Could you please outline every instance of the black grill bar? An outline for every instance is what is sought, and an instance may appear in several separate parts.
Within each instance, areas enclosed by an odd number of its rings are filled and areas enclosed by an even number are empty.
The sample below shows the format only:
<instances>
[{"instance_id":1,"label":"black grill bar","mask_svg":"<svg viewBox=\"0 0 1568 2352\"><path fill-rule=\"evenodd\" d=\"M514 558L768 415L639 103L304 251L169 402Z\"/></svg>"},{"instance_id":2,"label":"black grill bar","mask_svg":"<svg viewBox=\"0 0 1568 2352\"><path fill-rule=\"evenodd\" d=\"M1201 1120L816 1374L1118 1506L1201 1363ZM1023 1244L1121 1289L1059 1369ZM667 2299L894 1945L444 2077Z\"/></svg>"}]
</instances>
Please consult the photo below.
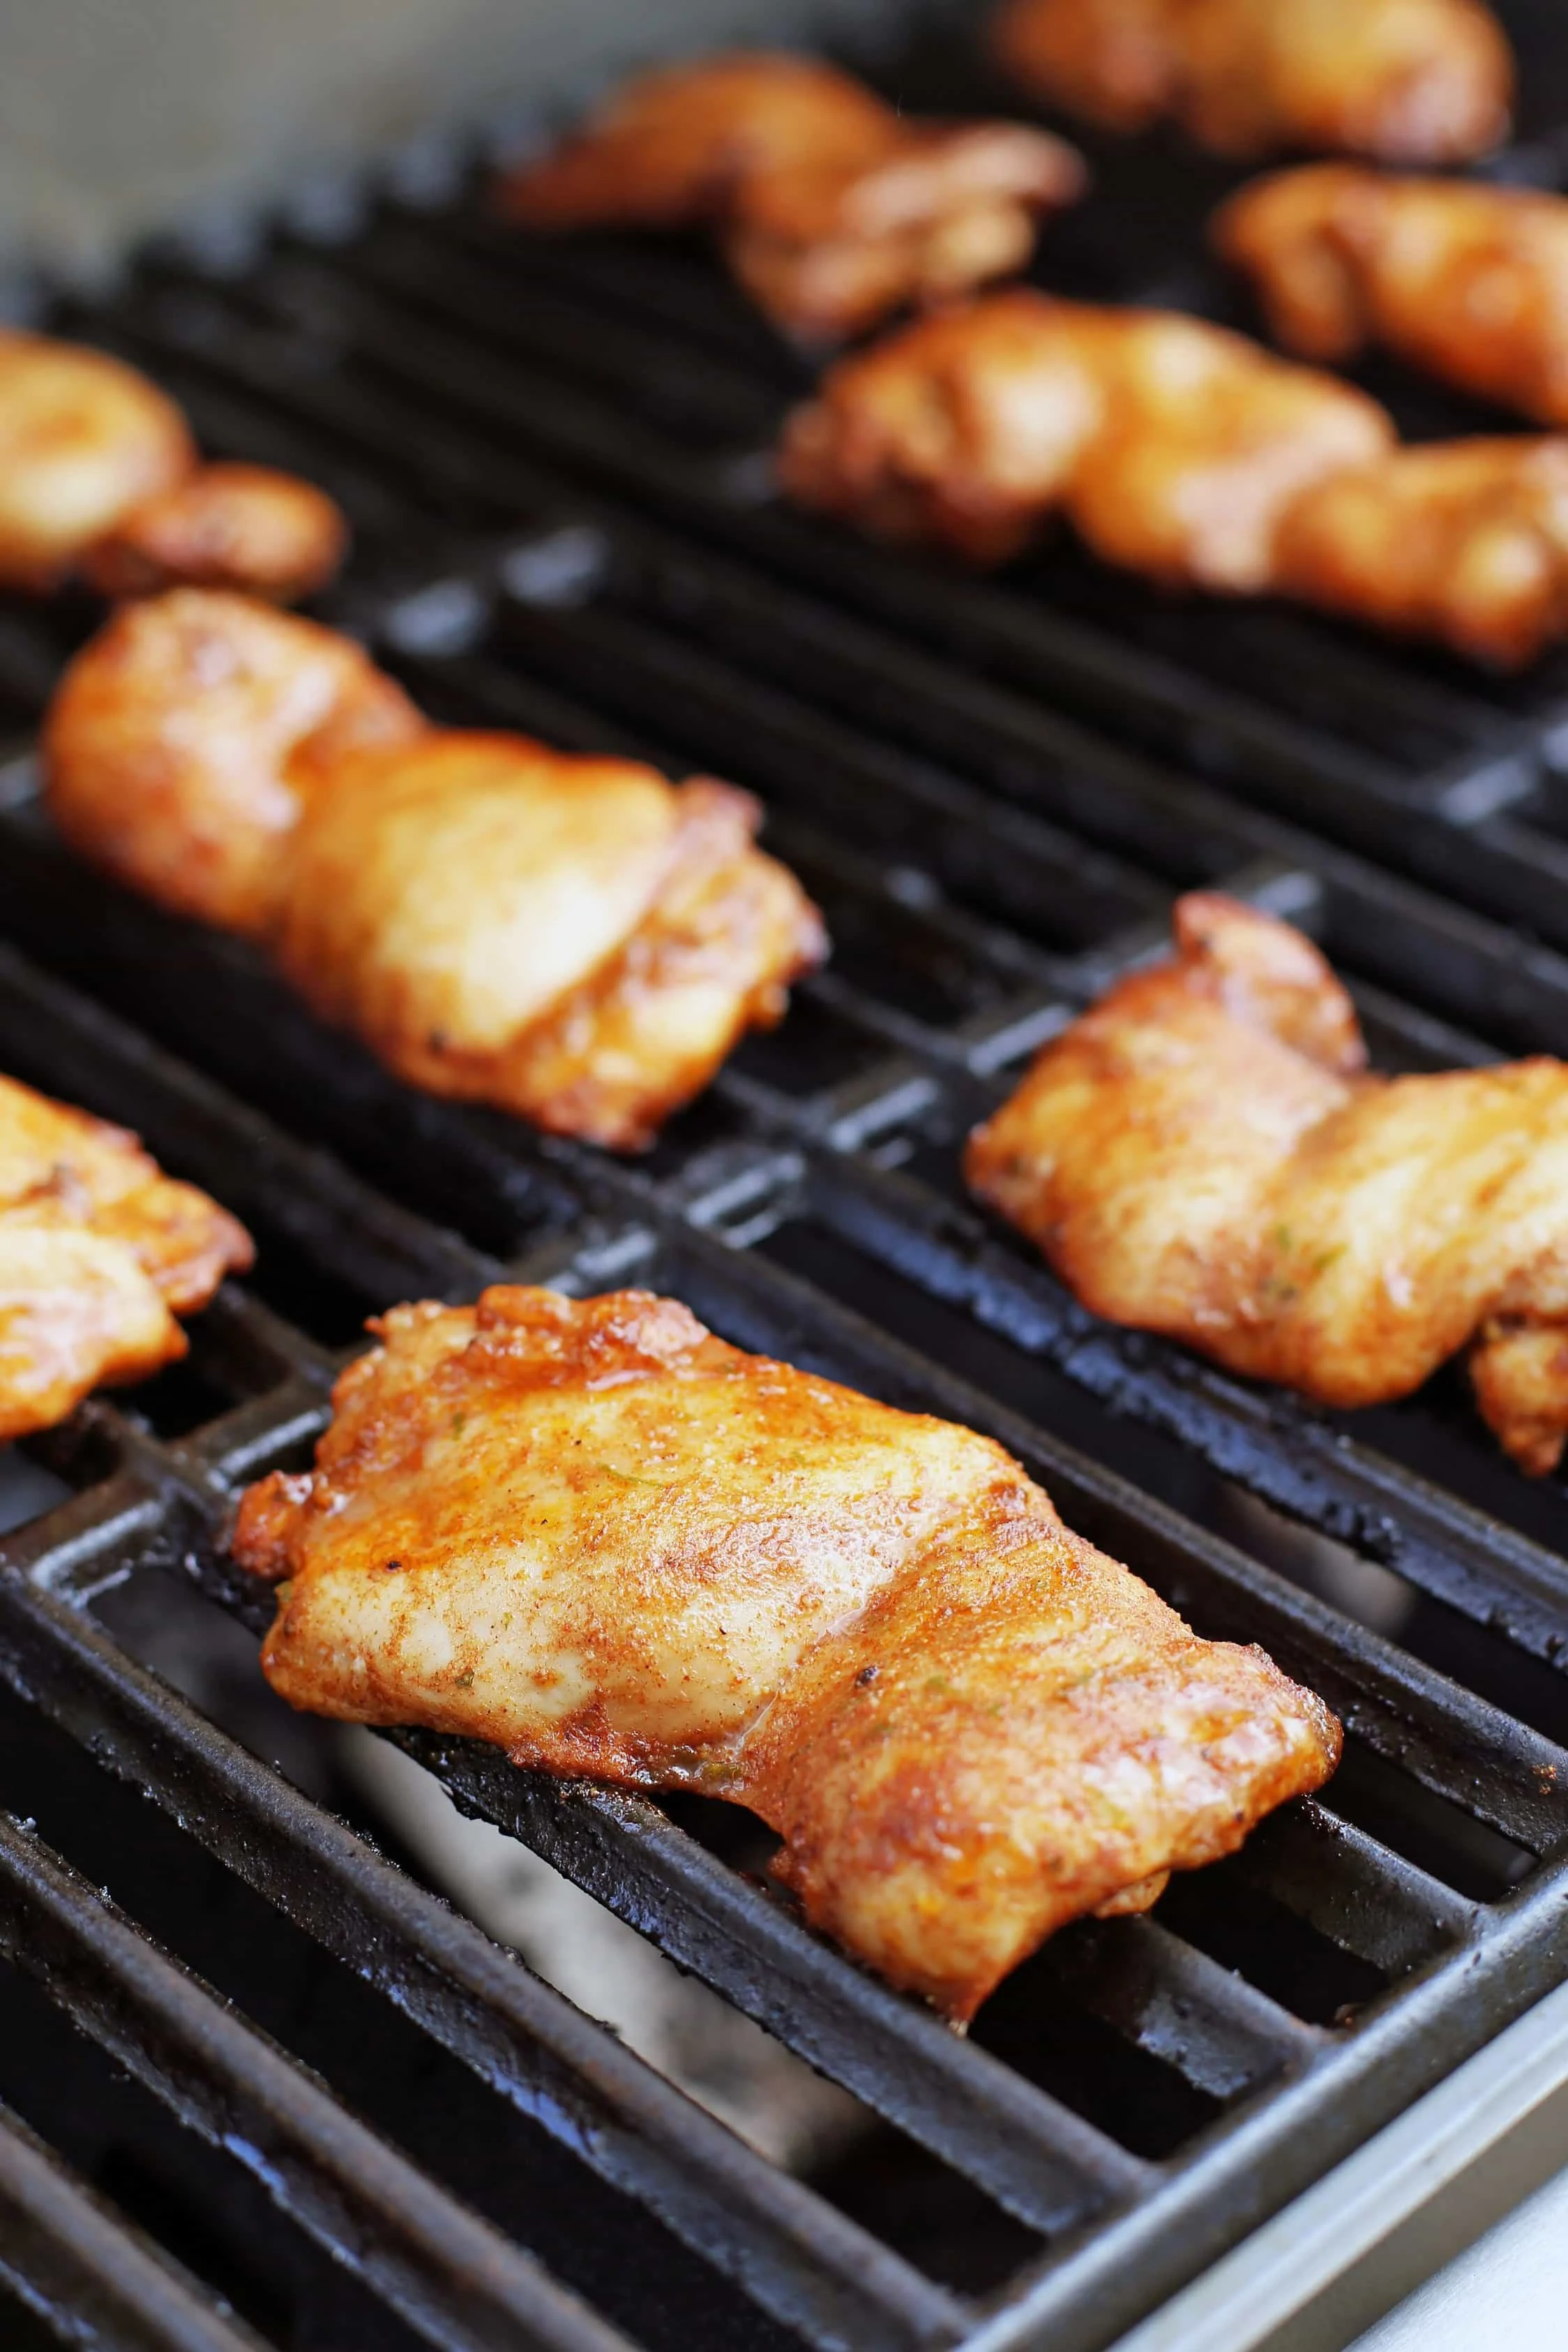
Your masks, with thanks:
<instances>
[{"instance_id":1,"label":"black grill bar","mask_svg":"<svg viewBox=\"0 0 1568 2352\"><path fill-rule=\"evenodd\" d=\"M1396 1979L1476 1935L1481 1926L1478 1906L1316 1801L1310 1801L1263 1823L1243 1853L1247 1878L1327 1937Z\"/></svg>"},{"instance_id":2,"label":"black grill bar","mask_svg":"<svg viewBox=\"0 0 1568 2352\"><path fill-rule=\"evenodd\" d=\"M969 2049L930 2012L900 1998L803 1928L783 1907L715 1857L649 1801L626 1792L510 1770L493 1752L429 1735L405 1734L398 1742L442 1783L459 1808L515 1835L772 2032L778 2040L979 2186L1018 2220L1047 2235L1079 2226L1112 2203L1150 2191L1153 2169L980 2048Z\"/></svg>"},{"instance_id":3,"label":"black grill bar","mask_svg":"<svg viewBox=\"0 0 1568 2352\"><path fill-rule=\"evenodd\" d=\"M1132 1921L1131 1935L1107 1935L1101 1926L1089 1925L1053 1968L1054 1979L1073 1994L1089 2012L1127 2030L1141 2047L1169 2061L1195 2086L1223 2102L1237 2098L1305 2065L1326 2047L1328 2037L1321 2030L1304 2026L1274 2001L1149 1916Z\"/></svg>"},{"instance_id":4,"label":"black grill bar","mask_svg":"<svg viewBox=\"0 0 1568 2352\"><path fill-rule=\"evenodd\" d=\"M531 2258L436 2186L352 2116L314 2077L238 2018L18 1822L0 1816L0 1949L190 2126L255 2175L276 2202L442 2352L514 2352L519 2345L558 2352L626 2352L626 2340L551 2280Z\"/></svg>"},{"instance_id":5,"label":"black grill bar","mask_svg":"<svg viewBox=\"0 0 1568 2352\"><path fill-rule=\"evenodd\" d=\"M57 2158L20 2118L0 2104L0 2275L17 2298L65 2340L101 2347L104 2352L262 2352L262 2340L225 2305L213 2297L145 2236L119 2218Z\"/></svg>"}]
</instances>

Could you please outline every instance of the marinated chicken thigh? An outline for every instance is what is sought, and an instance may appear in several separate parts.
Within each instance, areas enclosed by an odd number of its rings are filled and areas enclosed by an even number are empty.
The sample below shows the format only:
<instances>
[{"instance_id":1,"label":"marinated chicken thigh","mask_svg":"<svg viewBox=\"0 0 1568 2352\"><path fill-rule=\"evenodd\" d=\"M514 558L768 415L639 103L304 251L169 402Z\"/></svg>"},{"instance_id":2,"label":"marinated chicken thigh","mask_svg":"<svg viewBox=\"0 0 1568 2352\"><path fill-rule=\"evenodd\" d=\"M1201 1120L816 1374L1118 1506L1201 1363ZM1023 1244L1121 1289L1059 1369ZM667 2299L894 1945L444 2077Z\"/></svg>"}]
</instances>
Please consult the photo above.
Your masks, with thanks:
<instances>
[{"instance_id":1,"label":"marinated chicken thigh","mask_svg":"<svg viewBox=\"0 0 1568 2352\"><path fill-rule=\"evenodd\" d=\"M1092 1312L1185 1341L1235 1371L1280 1382L1332 1407L1358 1407L1405 1396L1464 1349L1482 1413L1521 1468L1539 1475L1555 1466L1568 1432L1568 1067L1553 1059L1392 1079L1371 1076L1351 1001L1313 945L1284 923L1219 895L1195 894L1178 902L1173 960L1131 974L1043 1052L1013 1097L971 1138L965 1171L974 1191L1027 1234Z\"/></svg>"},{"instance_id":2,"label":"marinated chicken thigh","mask_svg":"<svg viewBox=\"0 0 1568 2352\"><path fill-rule=\"evenodd\" d=\"M1219 252L1251 277L1277 339L1308 359L1341 364L1374 341L1445 381L1552 425L1568 425L1568 197L1471 182L1390 176L1352 165L1325 164L1279 173L1243 189L1216 215L1213 232Z\"/></svg>"},{"instance_id":3,"label":"marinated chicken thigh","mask_svg":"<svg viewBox=\"0 0 1568 2352\"><path fill-rule=\"evenodd\" d=\"M837 69L796 56L737 55L642 76L616 93L579 134L555 152L515 170L502 182L498 199L509 216L533 229L712 225L742 286L784 328L810 335L854 334L901 305L943 299L1024 267L1033 250L1038 216L1076 200L1086 181L1080 159L1064 142L1031 127L1001 121L952 124L910 120Z\"/></svg>"},{"instance_id":4,"label":"marinated chicken thigh","mask_svg":"<svg viewBox=\"0 0 1568 2352\"><path fill-rule=\"evenodd\" d=\"M820 919L789 871L753 847L759 811L747 794L704 778L673 787L654 771L626 761L566 757L520 736L435 730L396 752L342 761L329 791L313 796L292 845L288 895L276 945L283 969L320 1013L356 1031L395 1071L431 1092L491 1102L552 1129L626 1150L647 1144L665 1118L703 1087L742 1033L782 1018L789 982L819 961L826 948Z\"/></svg>"},{"instance_id":5,"label":"marinated chicken thigh","mask_svg":"<svg viewBox=\"0 0 1568 2352\"><path fill-rule=\"evenodd\" d=\"M280 1587L262 1663L274 1687L294 1705L361 1723L418 1724L495 1741L522 1764L647 1788L689 1788L751 1806L784 1839L777 1871L817 1927L962 2023L1010 1969L1073 1916L1148 1907L1169 1874L1233 1852L1259 1817L1327 1779L1339 1757L1340 1726L1259 1651L1200 1641L1137 1577L1066 1529L1048 1498L997 1445L962 1428L898 1411L715 1339L677 1302L629 1292L577 1304L539 1290L497 1287L472 1308L400 1307L377 1326L384 1344L342 1375L313 1475L271 1476L246 1495L234 1543L240 1563Z\"/></svg>"},{"instance_id":6,"label":"marinated chicken thigh","mask_svg":"<svg viewBox=\"0 0 1568 2352\"><path fill-rule=\"evenodd\" d=\"M112 599L147 596L180 583L241 589L274 603L291 604L312 593L337 571L346 551L347 530L341 511L326 494L302 479L249 464L218 461L200 467L173 488L140 504L89 551L81 566L90 584Z\"/></svg>"},{"instance_id":7,"label":"marinated chicken thigh","mask_svg":"<svg viewBox=\"0 0 1568 2352\"><path fill-rule=\"evenodd\" d=\"M1568 437L1520 436L1412 446L1313 487L1286 510L1275 541L1275 582L1281 592L1402 634L1437 639L1466 656L1503 669L1521 666L1568 634Z\"/></svg>"},{"instance_id":8,"label":"marinated chicken thigh","mask_svg":"<svg viewBox=\"0 0 1568 2352\"><path fill-rule=\"evenodd\" d=\"M227 1272L247 1268L254 1254L243 1228L201 1192L165 1178L132 1136L0 1076L0 1439L9 1440L61 1422L98 1384L139 1381L184 1354L187 1343L175 1317L204 1307Z\"/></svg>"},{"instance_id":9,"label":"marinated chicken thigh","mask_svg":"<svg viewBox=\"0 0 1568 2352\"><path fill-rule=\"evenodd\" d=\"M1176 121L1200 143L1224 155L1253 156L1281 148L1345 151L1403 163L1453 163L1488 152L1508 131L1514 80L1511 54L1500 24L1479 0L1007 0L992 24L991 44L1003 65L1039 97L1117 131L1138 131L1166 117Z\"/></svg>"},{"instance_id":10,"label":"marinated chicken thigh","mask_svg":"<svg viewBox=\"0 0 1568 2352\"><path fill-rule=\"evenodd\" d=\"M181 411L136 371L105 352L0 328L0 584L47 591L78 568L110 595L143 593L175 580L200 581L287 600L320 586L338 568L347 538L342 516L326 495L286 474L247 465L202 466Z\"/></svg>"},{"instance_id":11,"label":"marinated chicken thigh","mask_svg":"<svg viewBox=\"0 0 1568 2352\"><path fill-rule=\"evenodd\" d=\"M284 884L284 851L303 806L351 751L404 742L425 727L408 698L351 640L300 618L220 591L183 589L121 609L68 667L47 715L42 745L48 810L67 840L100 866L175 911L242 932L265 933L275 921Z\"/></svg>"},{"instance_id":12,"label":"marinated chicken thigh","mask_svg":"<svg viewBox=\"0 0 1568 2352\"><path fill-rule=\"evenodd\" d=\"M1376 457L1394 443L1393 423L1376 403L1331 377L1274 359L1244 338L1178 313L1089 307L1016 289L920 322L840 362L787 426L778 465L783 486L804 503L852 519L878 536L942 543L982 563L1016 554L1056 510L1067 514L1097 553L1162 581L1246 593L1268 584L1276 519L1309 482Z\"/></svg>"},{"instance_id":13,"label":"marinated chicken thigh","mask_svg":"<svg viewBox=\"0 0 1568 2352\"><path fill-rule=\"evenodd\" d=\"M54 586L85 551L142 502L171 489L186 478L198 460L178 407L135 371L109 355L16 331L0 329L0 581L9 586L46 589Z\"/></svg>"}]
</instances>

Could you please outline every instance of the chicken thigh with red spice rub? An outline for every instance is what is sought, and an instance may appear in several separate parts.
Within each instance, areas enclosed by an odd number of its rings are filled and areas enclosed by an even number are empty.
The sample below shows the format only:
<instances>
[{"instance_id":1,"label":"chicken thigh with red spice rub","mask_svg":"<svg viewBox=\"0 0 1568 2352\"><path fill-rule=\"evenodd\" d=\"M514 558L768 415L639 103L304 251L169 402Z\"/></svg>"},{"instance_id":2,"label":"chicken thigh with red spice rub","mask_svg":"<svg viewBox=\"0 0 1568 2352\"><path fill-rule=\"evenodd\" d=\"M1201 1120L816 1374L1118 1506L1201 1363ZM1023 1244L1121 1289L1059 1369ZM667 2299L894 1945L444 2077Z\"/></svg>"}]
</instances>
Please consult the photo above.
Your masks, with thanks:
<instances>
[{"instance_id":1,"label":"chicken thigh with red spice rub","mask_svg":"<svg viewBox=\"0 0 1568 2352\"><path fill-rule=\"evenodd\" d=\"M356 1722L425 1726L496 1741L518 1762L637 1787L693 1789L752 1808L784 1841L776 1871L816 1926L963 2023L1005 1973L1072 1917L1147 1908L1167 1876L1233 1852L1265 1812L1325 1780L1339 1759L1340 1726L1258 1650L1202 1641L1135 1575L1066 1529L1047 1496L995 1443L726 1345L676 1302L632 1292L574 1303L543 1291L500 1286L472 1307L401 1307L378 1325L383 1345L343 1374L313 1474L271 1476L245 1496L233 1548L241 1565L279 1583L279 1612L262 1655L268 1680L291 1704Z\"/></svg>"},{"instance_id":2,"label":"chicken thigh with red spice rub","mask_svg":"<svg viewBox=\"0 0 1568 2352\"><path fill-rule=\"evenodd\" d=\"M164 1176L132 1135L0 1076L0 1440L48 1428L65 1418L98 1384L137 1381L185 1354L187 1343L176 1318L205 1307L226 1273L247 1269L254 1253L240 1224L202 1192Z\"/></svg>"},{"instance_id":3,"label":"chicken thigh with red spice rub","mask_svg":"<svg viewBox=\"0 0 1568 2352\"><path fill-rule=\"evenodd\" d=\"M1177 904L1175 957L1127 977L1043 1052L1011 1099L970 1139L965 1172L973 1190L1031 1238L1087 1307L1111 1320L1180 1339L1235 1371L1285 1384L1331 1407L1362 1407L1409 1395L1451 1357L1465 1354L1482 1414L1518 1465L1537 1475L1556 1465L1568 1431L1568 1066L1544 1057L1511 1065L1390 1078L1371 1075L1351 999L1310 941L1279 919L1216 894L1196 894Z\"/></svg>"}]
</instances>

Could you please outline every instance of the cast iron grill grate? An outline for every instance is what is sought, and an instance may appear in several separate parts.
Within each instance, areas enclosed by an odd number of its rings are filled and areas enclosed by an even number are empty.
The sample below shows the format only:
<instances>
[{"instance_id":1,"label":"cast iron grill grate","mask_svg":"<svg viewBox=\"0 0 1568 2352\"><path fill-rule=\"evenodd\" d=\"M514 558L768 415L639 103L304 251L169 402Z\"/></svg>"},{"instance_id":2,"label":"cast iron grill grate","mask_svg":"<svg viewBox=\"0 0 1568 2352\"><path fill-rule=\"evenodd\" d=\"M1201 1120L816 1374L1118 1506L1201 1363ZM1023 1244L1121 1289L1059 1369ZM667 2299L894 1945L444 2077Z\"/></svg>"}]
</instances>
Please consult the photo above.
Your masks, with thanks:
<instances>
[{"instance_id":1,"label":"cast iron grill grate","mask_svg":"<svg viewBox=\"0 0 1568 2352\"><path fill-rule=\"evenodd\" d=\"M1355 982L1380 1061L1417 1067L1568 1039L1562 793L1568 670L1506 689L1291 614L1166 605L1060 550L987 583L854 545L770 505L757 457L804 373L689 250L511 240L461 187L435 210L370 195L324 241L282 226L234 266L174 248L146 257L111 301L56 315L149 366L187 403L206 441L310 471L344 499L360 530L354 570L323 609L363 631L439 713L721 771L762 793L773 840L826 906L838 955L647 1160L628 1165L409 1094L298 1010L251 953L121 896L63 856L37 809L24 737L89 610L8 605L0 615L0 714L18 749L0 780L0 925L16 946L0 955L0 1066L139 1128L161 1157L246 1215L263 1244L256 1286L226 1291L178 1380L86 1412L39 1454L69 1492L0 1543L0 1672L34 1718L156 1801L174 1874L208 1855L255 1906L247 1933L314 1948L371 2063L281 2017L188 1922L105 1906L76 1815L68 1864L26 1827L0 1827L0 1948L229 2171L350 2276L362 2301L332 2342L606 2343L1100 2346L1568 1973L1568 1497L1511 1474L1447 1381L1393 1411L1339 1422L1096 1322L961 1196L956 1144L1035 1045L1161 935L1176 889L1223 882L1305 922ZM219 1555L236 1486L309 1445L332 1366L363 1312L406 1295L468 1296L504 1267L583 1290L628 1279L675 1290L728 1337L994 1432L1047 1483L1068 1520L1134 1566L1207 1633L1260 1641L1346 1716L1350 1756L1325 1804L1295 1808L1146 1919L1071 1930L1016 1978L963 2044L814 1939L757 1883L732 1815L544 1783L460 1742L406 1742L465 1808L510 1828L881 2118L881 2194L845 2170L798 2183L769 2166L142 1666L115 1635L117 1594L162 1575L253 1624ZM264 2298L238 2319L162 2255L155 2211L106 2211L16 2119L0 2115L0 2196L11 2274L39 2304L98 2313L116 2343L296 2341ZM1107 204L1044 253L1073 289L1226 299L1179 269L1192 239L1132 184L1170 161L1102 158ZM990 2268L940 2275L920 2214L966 2194L989 2216ZM483 2095L472 2130L431 2137L391 2092L420 2050L446 2113ZM915 48L906 88L958 88L950 59Z\"/></svg>"}]
</instances>

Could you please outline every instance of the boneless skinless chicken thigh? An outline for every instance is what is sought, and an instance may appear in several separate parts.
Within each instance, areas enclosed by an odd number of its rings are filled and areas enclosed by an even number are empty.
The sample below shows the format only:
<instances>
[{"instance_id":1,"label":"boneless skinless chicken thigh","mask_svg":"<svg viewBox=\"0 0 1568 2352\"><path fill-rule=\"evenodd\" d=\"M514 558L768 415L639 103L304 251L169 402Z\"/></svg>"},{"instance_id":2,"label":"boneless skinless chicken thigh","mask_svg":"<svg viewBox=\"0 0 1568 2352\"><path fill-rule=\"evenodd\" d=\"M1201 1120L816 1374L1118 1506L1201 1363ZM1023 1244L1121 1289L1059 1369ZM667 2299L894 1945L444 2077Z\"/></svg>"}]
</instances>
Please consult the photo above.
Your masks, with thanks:
<instances>
[{"instance_id":1,"label":"boneless skinless chicken thigh","mask_svg":"<svg viewBox=\"0 0 1568 2352\"><path fill-rule=\"evenodd\" d=\"M1497 669L1518 668L1568 635L1568 437L1522 435L1415 445L1325 479L1292 504L1280 521L1274 541L1274 585L1283 593L1398 633L1442 641L1458 653Z\"/></svg>"},{"instance_id":2,"label":"boneless skinless chicken thigh","mask_svg":"<svg viewBox=\"0 0 1568 2352\"><path fill-rule=\"evenodd\" d=\"M181 914L260 937L273 929L284 897L286 850L305 803L352 750L394 744L423 731L425 723L402 690L348 637L234 593L186 588L122 608L68 667L47 712L42 745L48 812L68 842L117 878Z\"/></svg>"},{"instance_id":3,"label":"boneless skinless chicken thigh","mask_svg":"<svg viewBox=\"0 0 1568 2352\"><path fill-rule=\"evenodd\" d=\"M254 1253L241 1226L202 1192L164 1177L132 1135L0 1077L0 1439L7 1440L48 1427L62 1420L99 1383L138 1381L184 1355L187 1345L176 1318L205 1307L226 1273L247 1268Z\"/></svg>"},{"instance_id":4,"label":"boneless skinless chicken thigh","mask_svg":"<svg viewBox=\"0 0 1568 2352\"><path fill-rule=\"evenodd\" d=\"M1274 173L1247 185L1219 209L1211 226L1216 250L1252 280L1276 340L1308 359L1342 365L1375 341L1438 377L1552 425L1568 425L1568 199L1556 194L1476 182L1390 174L1346 163L1325 163Z\"/></svg>"},{"instance_id":5,"label":"boneless skinless chicken thigh","mask_svg":"<svg viewBox=\"0 0 1568 2352\"><path fill-rule=\"evenodd\" d=\"M574 1303L538 1289L496 1287L473 1308L401 1307L377 1325L383 1344L342 1375L312 1475L274 1475L244 1497L234 1546L242 1566L279 1583L279 1612L263 1654L268 1678L294 1705L357 1722L426 1725L497 1742L517 1761L636 1786L694 1789L751 1806L784 1838L777 1871L812 1920L889 1978L965 2021L1002 1976L1071 1917L1148 1907L1166 1876L1233 1851L1263 1813L1325 1780L1339 1758L1339 1725L1259 1651L1199 1640L1137 1577L1066 1529L1047 1495L994 1444L960 1427L900 1411L717 1339L677 1302L632 1292Z\"/></svg>"},{"instance_id":6,"label":"boneless skinless chicken thigh","mask_svg":"<svg viewBox=\"0 0 1568 2352\"><path fill-rule=\"evenodd\" d=\"M520 736L434 730L397 751L345 761L307 807L293 845L276 949L283 971L323 1015L354 1029L389 1066L420 1087L515 1109L541 1126L626 1150L647 1144L665 1118L704 1086L744 1031L782 1018L789 982L820 961L826 946L819 918L791 873L753 845L761 811L747 794L707 778L674 785L639 762L563 756Z\"/></svg>"},{"instance_id":7,"label":"boneless skinless chicken thigh","mask_svg":"<svg viewBox=\"0 0 1568 2352\"><path fill-rule=\"evenodd\" d=\"M519 166L501 182L497 200L508 216L534 230L616 226L661 228L711 224L742 285L781 325L804 334L836 335L858 332L900 305L942 299L1026 266L1034 246L1037 218L1079 196L1087 176L1074 151L1042 130L1005 121L948 124L911 119L846 74L817 61L785 54L752 53L651 72L623 87L563 146Z\"/></svg>"},{"instance_id":8,"label":"boneless skinless chicken thigh","mask_svg":"<svg viewBox=\"0 0 1568 2352\"><path fill-rule=\"evenodd\" d=\"M1568 1429L1568 1066L1545 1057L1492 1067L1387 1078L1370 1074L1352 1002L1310 941L1278 919L1219 895L1197 894L1177 904L1175 957L1127 977L1043 1052L1011 1099L971 1138L965 1169L973 1190L1032 1238L1086 1306L1110 1319L1184 1340L1233 1370L1283 1383L1332 1407L1364 1406L1410 1394L1451 1357L1464 1351L1481 1412L1521 1468L1541 1475L1557 1465Z\"/></svg>"},{"instance_id":9,"label":"boneless skinless chicken thigh","mask_svg":"<svg viewBox=\"0 0 1568 2352\"><path fill-rule=\"evenodd\" d=\"M1225 155L1251 156L1279 148L1352 152L1407 163L1458 162L1484 153L1507 135L1514 67L1503 28L1480 0L1007 0L992 21L991 43L1001 63L1024 85L1049 101L1116 131L1142 131L1163 118L1173 118L1200 143Z\"/></svg>"},{"instance_id":10,"label":"boneless skinless chicken thigh","mask_svg":"<svg viewBox=\"0 0 1568 2352\"><path fill-rule=\"evenodd\" d=\"M181 411L138 372L108 353L0 327L0 584L47 591L76 570L110 596L146 593L177 581L234 586L284 602L310 593L337 571L347 541L343 517L324 492L293 477L252 465L201 463Z\"/></svg>"},{"instance_id":11,"label":"boneless skinless chicken thigh","mask_svg":"<svg viewBox=\"0 0 1568 2352\"><path fill-rule=\"evenodd\" d=\"M663 1119L701 1088L744 1032L781 1019L789 984L826 952L821 919L789 871L756 847L757 803L730 785L700 777L676 785L637 761L563 755L523 736L431 728L351 639L236 595L184 589L123 610L71 664L51 707L44 734L46 802L63 835L88 857L169 908L258 938L316 1010L357 1033L396 1073L426 1089L516 1110L542 1127L628 1150L648 1143Z\"/></svg>"},{"instance_id":12,"label":"boneless skinless chicken thigh","mask_svg":"<svg viewBox=\"0 0 1568 2352\"><path fill-rule=\"evenodd\" d=\"M804 503L851 518L878 535L947 545L975 561L994 562L1019 551L1059 511L1104 558L1166 582L1247 593L1268 584L1278 518L1314 481L1376 457L1394 444L1393 422L1373 400L1327 374L1276 359L1245 338L1179 313L1081 305L1016 289L919 322L837 364L788 425L778 461L783 486Z\"/></svg>"}]
</instances>

